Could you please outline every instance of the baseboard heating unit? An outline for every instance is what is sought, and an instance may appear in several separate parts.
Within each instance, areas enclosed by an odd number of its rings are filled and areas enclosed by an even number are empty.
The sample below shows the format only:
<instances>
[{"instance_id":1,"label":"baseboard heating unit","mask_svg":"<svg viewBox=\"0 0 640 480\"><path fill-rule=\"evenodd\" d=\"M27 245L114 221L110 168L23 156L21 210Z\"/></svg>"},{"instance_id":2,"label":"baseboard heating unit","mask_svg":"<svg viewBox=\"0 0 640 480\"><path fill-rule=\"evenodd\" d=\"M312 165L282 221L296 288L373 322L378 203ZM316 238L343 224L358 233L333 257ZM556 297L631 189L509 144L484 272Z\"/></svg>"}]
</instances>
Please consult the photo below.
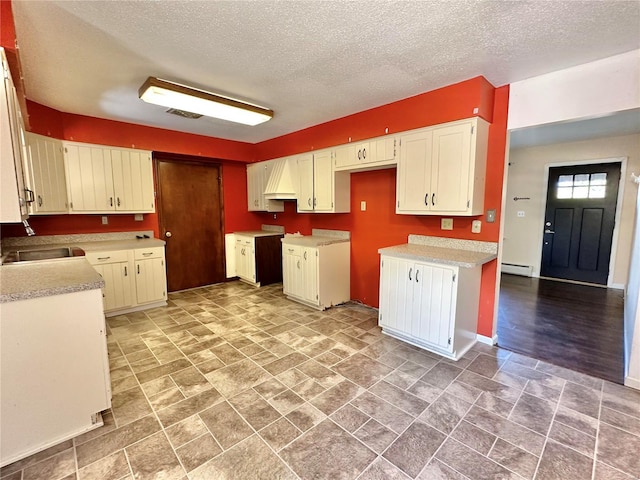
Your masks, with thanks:
<instances>
[{"instance_id":1,"label":"baseboard heating unit","mask_svg":"<svg viewBox=\"0 0 640 480\"><path fill-rule=\"evenodd\" d=\"M532 275L533 267L525 265L512 264L506 263L501 263L501 272L503 273L512 274L531 277Z\"/></svg>"}]
</instances>

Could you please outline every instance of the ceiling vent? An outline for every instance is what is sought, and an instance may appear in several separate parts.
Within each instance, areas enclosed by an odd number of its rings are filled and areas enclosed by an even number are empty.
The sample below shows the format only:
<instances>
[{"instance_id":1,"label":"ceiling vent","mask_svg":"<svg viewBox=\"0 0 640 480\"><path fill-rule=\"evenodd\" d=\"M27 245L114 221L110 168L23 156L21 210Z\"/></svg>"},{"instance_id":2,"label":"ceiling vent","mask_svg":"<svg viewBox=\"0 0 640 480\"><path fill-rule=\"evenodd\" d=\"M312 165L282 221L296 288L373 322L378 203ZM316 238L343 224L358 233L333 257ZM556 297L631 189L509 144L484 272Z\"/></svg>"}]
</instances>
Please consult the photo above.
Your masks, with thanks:
<instances>
[{"instance_id":1,"label":"ceiling vent","mask_svg":"<svg viewBox=\"0 0 640 480\"><path fill-rule=\"evenodd\" d=\"M203 115L186 111L178 109L172 108L171 108L166 112L168 113L176 115L181 117L193 119L198 119L202 117Z\"/></svg>"}]
</instances>

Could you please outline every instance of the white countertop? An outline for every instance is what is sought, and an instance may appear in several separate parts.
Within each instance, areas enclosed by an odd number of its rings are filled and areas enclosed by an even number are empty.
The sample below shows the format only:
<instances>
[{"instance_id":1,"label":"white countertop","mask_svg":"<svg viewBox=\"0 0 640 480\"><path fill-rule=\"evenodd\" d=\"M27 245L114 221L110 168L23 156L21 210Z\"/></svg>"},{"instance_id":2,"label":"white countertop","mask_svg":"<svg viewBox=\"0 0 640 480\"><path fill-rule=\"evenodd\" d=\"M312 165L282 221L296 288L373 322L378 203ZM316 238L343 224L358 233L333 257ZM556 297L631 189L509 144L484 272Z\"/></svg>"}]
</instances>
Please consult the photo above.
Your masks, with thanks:
<instances>
[{"instance_id":1,"label":"white countertop","mask_svg":"<svg viewBox=\"0 0 640 480\"><path fill-rule=\"evenodd\" d=\"M315 247L329 245L339 243L349 242L350 240L346 238L330 237L314 235L307 236L287 235L282 240L283 244L295 245L307 247Z\"/></svg>"},{"instance_id":2,"label":"white countertop","mask_svg":"<svg viewBox=\"0 0 640 480\"><path fill-rule=\"evenodd\" d=\"M16 263L0 266L0 303L10 302L96 289L104 287L104 280L83 256L66 258L35 262Z\"/></svg>"},{"instance_id":3,"label":"white countertop","mask_svg":"<svg viewBox=\"0 0 640 480\"><path fill-rule=\"evenodd\" d=\"M408 243L379 249L378 252L382 255L403 258L411 260L443 264L468 268L472 268L487 263L493 259L497 258L497 254L478 251L451 248L437 247L418 244Z\"/></svg>"},{"instance_id":4,"label":"white countertop","mask_svg":"<svg viewBox=\"0 0 640 480\"><path fill-rule=\"evenodd\" d=\"M102 288L105 284L102 278L83 256L40 261L8 263L0 266L0 303L8 302ZM34 250L63 247L77 247L87 252L94 252L159 247L165 246L166 242L157 238L139 239L131 239L93 241L85 242L72 242L60 244L45 244L8 247L5 251L22 250Z\"/></svg>"},{"instance_id":5,"label":"white countertop","mask_svg":"<svg viewBox=\"0 0 640 480\"><path fill-rule=\"evenodd\" d=\"M259 231L244 231L234 232L234 235L247 237L254 238L258 237L275 236L281 236L284 234L272 231L265 231L261 230Z\"/></svg>"}]
</instances>

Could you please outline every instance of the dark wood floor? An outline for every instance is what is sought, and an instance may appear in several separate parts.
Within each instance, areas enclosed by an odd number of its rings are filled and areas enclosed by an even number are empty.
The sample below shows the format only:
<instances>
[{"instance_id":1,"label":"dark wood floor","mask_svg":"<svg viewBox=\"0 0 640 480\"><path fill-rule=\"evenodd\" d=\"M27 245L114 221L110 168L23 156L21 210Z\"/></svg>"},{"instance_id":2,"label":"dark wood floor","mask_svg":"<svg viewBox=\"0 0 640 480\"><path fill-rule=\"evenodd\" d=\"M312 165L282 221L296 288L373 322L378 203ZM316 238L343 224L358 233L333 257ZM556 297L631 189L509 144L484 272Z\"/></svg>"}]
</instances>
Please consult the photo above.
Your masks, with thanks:
<instances>
[{"instance_id":1,"label":"dark wood floor","mask_svg":"<svg viewBox=\"0 0 640 480\"><path fill-rule=\"evenodd\" d=\"M506 274L502 274L499 305L499 314L497 330L499 346L560 366L618 383L623 383L623 291Z\"/></svg>"}]
</instances>

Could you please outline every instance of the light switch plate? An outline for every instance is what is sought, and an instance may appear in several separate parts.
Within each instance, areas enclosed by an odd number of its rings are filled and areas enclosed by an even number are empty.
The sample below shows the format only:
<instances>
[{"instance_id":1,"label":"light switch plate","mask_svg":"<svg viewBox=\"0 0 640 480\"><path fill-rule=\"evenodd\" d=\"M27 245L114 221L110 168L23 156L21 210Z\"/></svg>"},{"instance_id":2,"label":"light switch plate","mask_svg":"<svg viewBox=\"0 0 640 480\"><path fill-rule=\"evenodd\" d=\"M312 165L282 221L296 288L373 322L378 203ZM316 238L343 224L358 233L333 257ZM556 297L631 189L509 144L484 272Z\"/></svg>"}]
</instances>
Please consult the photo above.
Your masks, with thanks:
<instances>
[{"instance_id":1,"label":"light switch plate","mask_svg":"<svg viewBox=\"0 0 640 480\"><path fill-rule=\"evenodd\" d=\"M107 216L103 216L102 215L101 220L102 225L107 225L108 223L108 218Z\"/></svg>"},{"instance_id":2,"label":"light switch plate","mask_svg":"<svg viewBox=\"0 0 640 480\"><path fill-rule=\"evenodd\" d=\"M143 221L143 214L134 214L134 221Z\"/></svg>"},{"instance_id":3,"label":"light switch plate","mask_svg":"<svg viewBox=\"0 0 640 480\"><path fill-rule=\"evenodd\" d=\"M495 209L491 209L486 211L486 219L487 223L494 223L496 220L496 211Z\"/></svg>"},{"instance_id":4,"label":"light switch plate","mask_svg":"<svg viewBox=\"0 0 640 480\"><path fill-rule=\"evenodd\" d=\"M366 211L366 201L361 201L361 207L360 205L361 211Z\"/></svg>"},{"instance_id":5,"label":"light switch plate","mask_svg":"<svg viewBox=\"0 0 640 480\"><path fill-rule=\"evenodd\" d=\"M517 217L525 217L525 211L517 211Z\"/></svg>"},{"instance_id":6,"label":"light switch plate","mask_svg":"<svg viewBox=\"0 0 640 480\"><path fill-rule=\"evenodd\" d=\"M441 221L441 229L444 230L453 230L453 219L451 218L442 218Z\"/></svg>"},{"instance_id":7,"label":"light switch plate","mask_svg":"<svg viewBox=\"0 0 640 480\"><path fill-rule=\"evenodd\" d=\"M472 221L472 225L471 232L474 233L481 233L481 221L479 220L474 220Z\"/></svg>"}]
</instances>

